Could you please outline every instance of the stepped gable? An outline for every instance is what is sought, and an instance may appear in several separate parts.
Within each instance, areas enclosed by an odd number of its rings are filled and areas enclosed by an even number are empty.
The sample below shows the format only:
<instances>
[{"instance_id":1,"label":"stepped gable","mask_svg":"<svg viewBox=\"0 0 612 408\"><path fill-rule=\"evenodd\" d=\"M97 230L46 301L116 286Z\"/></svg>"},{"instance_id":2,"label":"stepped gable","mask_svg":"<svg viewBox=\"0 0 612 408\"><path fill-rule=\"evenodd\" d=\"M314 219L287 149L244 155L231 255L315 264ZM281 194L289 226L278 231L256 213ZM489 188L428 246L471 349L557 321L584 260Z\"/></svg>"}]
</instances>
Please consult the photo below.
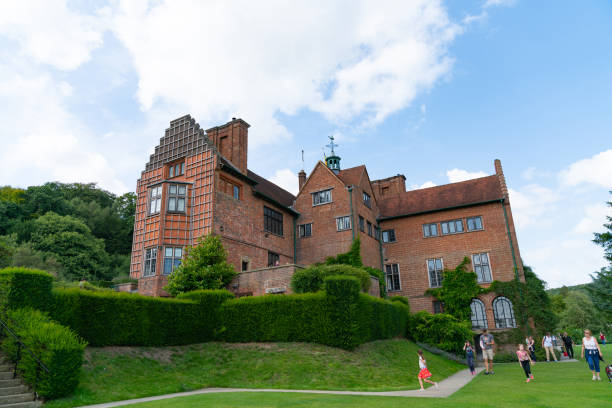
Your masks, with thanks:
<instances>
[{"instance_id":1,"label":"stepped gable","mask_svg":"<svg viewBox=\"0 0 612 408\"><path fill-rule=\"evenodd\" d=\"M159 168L168 163L183 157L189 156L206 151L209 146L209 142L204 131L196 121L190 115L186 115L170 122L170 127L165 130L165 135L160 139L160 143L155 149L155 153L150 156L150 160L146 165L145 171L147 171Z\"/></svg>"},{"instance_id":2,"label":"stepped gable","mask_svg":"<svg viewBox=\"0 0 612 408\"><path fill-rule=\"evenodd\" d=\"M353 185L357 186L359 183L362 174L365 169L365 165L361 165L355 167L342 170L339 171L337 175L345 185L350 186L348 185Z\"/></svg>"},{"instance_id":3,"label":"stepped gable","mask_svg":"<svg viewBox=\"0 0 612 408\"><path fill-rule=\"evenodd\" d=\"M385 198L378 203L381 214L381 219L392 217L406 216L441 210L449 208L465 206L501 200L503 197L498 176L494 175L485 177L423 189L408 191L396 196Z\"/></svg>"},{"instance_id":4,"label":"stepped gable","mask_svg":"<svg viewBox=\"0 0 612 408\"><path fill-rule=\"evenodd\" d=\"M247 176L258 183L254 186L255 191L260 193L271 198L281 204L287 207L292 207L296 197L292 194L273 183L251 171L252 170L247 170Z\"/></svg>"}]
</instances>

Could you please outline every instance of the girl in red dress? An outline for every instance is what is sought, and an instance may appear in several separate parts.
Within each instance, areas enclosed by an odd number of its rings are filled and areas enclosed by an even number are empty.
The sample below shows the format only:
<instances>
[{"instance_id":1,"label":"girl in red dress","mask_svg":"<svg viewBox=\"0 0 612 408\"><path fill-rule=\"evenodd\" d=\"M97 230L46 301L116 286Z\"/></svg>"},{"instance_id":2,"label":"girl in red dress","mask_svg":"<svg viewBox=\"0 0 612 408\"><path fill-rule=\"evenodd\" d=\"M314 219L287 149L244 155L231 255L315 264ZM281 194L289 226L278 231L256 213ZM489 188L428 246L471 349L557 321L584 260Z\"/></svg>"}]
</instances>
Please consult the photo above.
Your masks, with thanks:
<instances>
[{"instance_id":1,"label":"girl in red dress","mask_svg":"<svg viewBox=\"0 0 612 408\"><path fill-rule=\"evenodd\" d=\"M418 376L417 376L419 381L420 387L420 391L424 391L423 381L434 385L437 390L438 387L438 383L434 382L429 379L432 375L428 369L426 363L426 361L423 355L423 350L418 350L419 362L419 366L420 370Z\"/></svg>"}]
</instances>

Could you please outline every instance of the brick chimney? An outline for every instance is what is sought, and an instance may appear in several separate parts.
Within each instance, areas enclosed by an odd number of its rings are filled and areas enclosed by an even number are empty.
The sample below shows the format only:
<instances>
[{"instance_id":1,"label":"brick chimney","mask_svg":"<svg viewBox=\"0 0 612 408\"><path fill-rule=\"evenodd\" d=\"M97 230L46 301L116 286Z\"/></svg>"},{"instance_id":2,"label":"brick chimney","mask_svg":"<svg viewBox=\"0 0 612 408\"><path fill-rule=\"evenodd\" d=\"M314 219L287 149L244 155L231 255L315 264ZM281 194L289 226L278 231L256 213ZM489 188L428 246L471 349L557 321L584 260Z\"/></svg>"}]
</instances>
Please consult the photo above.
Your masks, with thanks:
<instances>
[{"instance_id":1,"label":"brick chimney","mask_svg":"<svg viewBox=\"0 0 612 408\"><path fill-rule=\"evenodd\" d=\"M211 128L206 131L208 139L215 145L222 156L228 160L244 174L247 174L248 132L249 124L240 118L232 118L231 121L223 125Z\"/></svg>"},{"instance_id":2,"label":"brick chimney","mask_svg":"<svg viewBox=\"0 0 612 408\"><path fill-rule=\"evenodd\" d=\"M301 190L306 181L306 174L304 170L300 170L299 174L298 172L299 190Z\"/></svg>"},{"instance_id":3,"label":"brick chimney","mask_svg":"<svg viewBox=\"0 0 612 408\"><path fill-rule=\"evenodd\" d=\"M509 199L508 191L505 178L502 167L501 162L499 159L495 159L494 163L496 175L498 176L499 181L503 197L507 200Z\"/></svg>"}]
</instances>

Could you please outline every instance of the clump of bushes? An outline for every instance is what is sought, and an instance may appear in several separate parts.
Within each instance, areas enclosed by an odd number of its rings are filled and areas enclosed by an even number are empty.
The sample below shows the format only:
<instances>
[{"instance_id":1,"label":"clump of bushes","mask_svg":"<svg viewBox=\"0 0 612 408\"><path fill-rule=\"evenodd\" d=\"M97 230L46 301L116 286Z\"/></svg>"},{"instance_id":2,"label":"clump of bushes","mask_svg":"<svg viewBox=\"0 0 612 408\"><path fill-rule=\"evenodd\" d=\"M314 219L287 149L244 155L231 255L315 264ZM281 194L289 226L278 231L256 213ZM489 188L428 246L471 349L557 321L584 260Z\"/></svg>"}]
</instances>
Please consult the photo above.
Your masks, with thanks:
<instances>
[{"instance_id":1,"label":"clump of bushes","mask_svg":"<svg viewBox=\"0 0 612 408\"><path fill-rule=\"evenodd\" d=\"M51 302L51 291L53 276L43 271L19 267L11 267L0 270L0 307L11 309L15 309L27 307L42 310L47 310Z\"/></svg>"},{"instance_id":2,"label":"clump of bushes","mask_svg":"<svg viewBox=\"0 0 612 408\"><path fill-rule=\"evenodd\" d=\"M332 265L313 265L305 269L296 271L292 277L291 286L294 293L303 293L316 292L324 289L324 281L327 277L340 275L347 276L351 276L357 278L360 290L366 293L371 284L370 275L364 269L348 265L338 264Z\"/></svg>"},{"instance_id":3,"label":"clump of bushes","mask_svg":"<svg viewBox=\"0 0 612 408\"><path fill-rule=\"evenodd\" d=\"M425 311L420 311L411 316L409 331L409 337L418 342L426 343L448 352L461 353L465 341L472 339L473 334L471 330L469 322L463 322L452 316L444 313L438 314L431 314Z\"/></svg>"},{"instance_id":4,"label":"clump of bushes","mask_svg":"<svg viewBox=\"0 0 612 408\"><path fill-rule=\"evenodd\" d=\"M18 363L18 370L25 382L31 386L36 386L37 394L46 399L63 397L72 393L78 384L80 369L83 359L83 354L86 343L82 340L71 330L52 321L42 312L28 308L8 311L4 317L8 320L8 324L29 350L36 355L49 370L49 372L39 369L37 363L30 354L22 350L20 359ZM2 342L2 349L8 358L13 362L17 360L18 347L17 343L12 336L6 336Z\"/></svg>"}]
</instances>

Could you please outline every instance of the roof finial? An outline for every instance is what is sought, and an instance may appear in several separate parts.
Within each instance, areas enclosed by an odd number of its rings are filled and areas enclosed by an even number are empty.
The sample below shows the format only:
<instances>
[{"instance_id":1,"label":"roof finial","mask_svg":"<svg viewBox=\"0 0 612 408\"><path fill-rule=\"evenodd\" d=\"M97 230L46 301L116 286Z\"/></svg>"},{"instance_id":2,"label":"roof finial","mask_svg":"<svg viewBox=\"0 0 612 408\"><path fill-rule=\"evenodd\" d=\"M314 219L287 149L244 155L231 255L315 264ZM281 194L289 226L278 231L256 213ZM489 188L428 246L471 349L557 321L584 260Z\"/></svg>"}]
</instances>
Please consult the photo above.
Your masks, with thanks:
<instances>
[{"instance_id":1,"label":"roof finial","mask_svg":"<svg viewBox=\"0 0 612 408\"><path fill-rule=\"evenodd\" d=\"M335 156L334 147L338 147L340 145L335 144L334 141L335 140L333 135L327 137L330 139L330 144L326 145L326 147L330 147L331 151L331 155L334 156Z\"/></svg>"}]
</instances>

